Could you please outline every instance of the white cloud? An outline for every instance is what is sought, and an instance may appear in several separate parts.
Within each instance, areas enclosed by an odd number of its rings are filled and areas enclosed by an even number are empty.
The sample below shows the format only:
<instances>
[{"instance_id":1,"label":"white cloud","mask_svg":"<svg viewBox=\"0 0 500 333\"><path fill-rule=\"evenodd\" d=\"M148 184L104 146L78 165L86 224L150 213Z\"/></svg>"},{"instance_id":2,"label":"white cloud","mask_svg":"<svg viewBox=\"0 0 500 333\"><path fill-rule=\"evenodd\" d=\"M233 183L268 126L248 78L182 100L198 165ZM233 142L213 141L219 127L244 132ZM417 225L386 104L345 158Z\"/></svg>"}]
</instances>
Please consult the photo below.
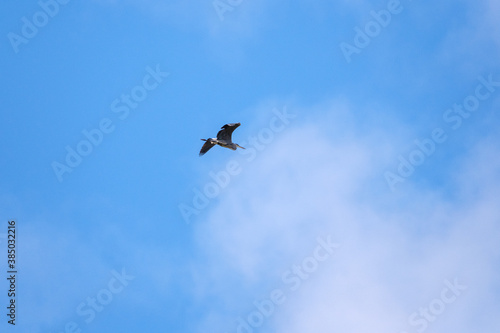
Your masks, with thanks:
<instances>
[{"instance_id":1,"label":"white cloud","mask_svg":"<svg viewBox=\"0 0 500 333\"><path fill-rule=\"evenodd\" d=\"M98 210L104 205L99 205L97 200L92 201L94 210L99 212L95 214L96 220L86 222L85 226L79 225L78 220L67 216L78 210L81 202L68 201L58 206L56 214L40 214L36 216L23 216L19 221L19 252L20 272L19 287L22 300L19 309L29 309L30 313L28 320L19 322L20 329L28 332L62 331L67 323L74 322L84 331L91 327L99 327L99 322L110 317L112 312L121 311L137 312L137 304L143 304L145 294L153 295L144 306L151 312L159 308L161 303L175 292L172 280L173 265L172 254L163 244L154 244L144 241L144 237L138 237L145 228L156 227L150 219L139 220L125 229L123 220L115 217L116 211L107 215ZM88 297L96 297L101 290L108 288L114 271L133 277L129 284L120 291L113 291L112 301L104 306L104 310L95 313L95 319L87 324L88 314L77 313L77 306L87 302ZM91 309L88 305L82 308L87 313ZM120 285L115 283L113 287L118 289Z\"/></svg>"},{"instance_id":2,"label":"white cloud","mask_svg":"<svg viewBox=\"0 0 500 333\"><path fill-rule=\"evenodd\" d=\"M245 165L241 174L220 197L220 203L196 226L201 249L206 253L211 273L206 276L208 293L215 292L227 310L212 310L210 317L204 324L204 329L221 329L234 333L236 316L245 316L256 308L251 302L267 297L274 287L287 291L287 299L266 322L277 332L330 332L334 331L373 332L416 332L417 326L408 324L409 316L439 297L447 279L452 282L456 279L468 288L439 315L439 320L427 323L429 331L471 332L480 321L486 331L495 331L499 325L493 314L500 309L499 297L492 294L498 287L498 240L500 235L498 199L500 161L494 145L481 142L463 156L464 161L458 169L450 170L450 179L458 190L451 199L440 189L422 189L409 179L407 188L394 194L380 180L392 154L387 142L397 142L403 138L388 126L384 127L386 134L366 132L362 134L346 113L338 112L346 106L333 103L327 112L315 112L308 123L290 128L270 145L251 165ZM281 280L283 272L310 254L317 237L329 235L342 245L332 258L320 264L317 270L295 291L289 291L289 286Z\"/></svg>"}]
</instances>

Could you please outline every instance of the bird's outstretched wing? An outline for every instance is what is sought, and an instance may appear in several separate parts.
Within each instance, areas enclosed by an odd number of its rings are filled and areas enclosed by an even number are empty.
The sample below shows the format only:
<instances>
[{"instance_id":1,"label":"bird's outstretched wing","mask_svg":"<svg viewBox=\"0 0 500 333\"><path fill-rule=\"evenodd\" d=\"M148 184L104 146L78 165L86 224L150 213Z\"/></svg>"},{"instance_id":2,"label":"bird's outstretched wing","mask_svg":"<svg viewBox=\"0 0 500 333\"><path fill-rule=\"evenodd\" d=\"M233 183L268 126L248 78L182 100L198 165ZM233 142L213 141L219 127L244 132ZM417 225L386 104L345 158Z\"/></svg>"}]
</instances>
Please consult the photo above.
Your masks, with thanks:
<instances>
[{"instance_id":1,"label":"bird's outstretched wing","mask_svg":"<svg viewBox=\"0 0 500 333\"><path fill-rule=\"evenodd\" d=\"M205 140L205 142L200 151L199 156L202 156L212 148L215 144L210 140Z\"/></svg>"},{"instance_id":2,"label":"bird's outstretched wing","mask_svg":"<svg viewBox=\"0 0 500 333\"><path fill-rule=\"evenodd\" d=\"M227 142L232 142L231 136L234 130L242 124L239 123L229 123L231 124L227 124L221 127L223 129L218 132L217 137L218 140L223 140Z\"/></svg>"}]
</instances>

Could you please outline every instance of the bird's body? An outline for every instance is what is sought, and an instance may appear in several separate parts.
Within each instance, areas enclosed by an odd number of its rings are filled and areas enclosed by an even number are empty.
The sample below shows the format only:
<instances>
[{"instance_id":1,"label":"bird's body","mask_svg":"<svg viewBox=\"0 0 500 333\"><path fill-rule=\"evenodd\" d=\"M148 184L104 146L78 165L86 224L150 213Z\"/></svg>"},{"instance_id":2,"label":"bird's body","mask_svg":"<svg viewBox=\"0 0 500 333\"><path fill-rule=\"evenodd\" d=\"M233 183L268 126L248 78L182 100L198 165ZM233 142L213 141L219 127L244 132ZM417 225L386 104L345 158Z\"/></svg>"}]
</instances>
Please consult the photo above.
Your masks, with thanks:
<instances>
[{"instance_id":1,"label":"bird's body","mask_svg":"<svg viewBox=\"0 0 500 333\"><path fill-rule=\"evenodd\" d=\"M216 145L233 150L239 148L246 149L232 142L232 133L235 129L241 125L240 123L231 123L225 125L221 127L221 130L217 134L217 138L201 139L201 140L206 142L205 143L200 151L199 156L203 155L214 146Z\"/></svg>"}]
</instances>

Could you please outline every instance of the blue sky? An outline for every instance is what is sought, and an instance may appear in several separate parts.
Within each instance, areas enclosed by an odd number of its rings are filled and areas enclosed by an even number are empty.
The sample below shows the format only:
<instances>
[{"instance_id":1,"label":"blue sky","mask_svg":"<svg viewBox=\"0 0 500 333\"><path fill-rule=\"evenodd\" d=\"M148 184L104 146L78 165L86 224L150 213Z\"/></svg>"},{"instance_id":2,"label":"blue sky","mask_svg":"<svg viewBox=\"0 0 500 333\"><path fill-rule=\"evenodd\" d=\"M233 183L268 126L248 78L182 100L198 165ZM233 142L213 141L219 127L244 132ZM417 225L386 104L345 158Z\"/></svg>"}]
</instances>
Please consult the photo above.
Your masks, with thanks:
<instances>
[{"instance_id":1,"label":"blue sky","mask_svg":"<svg viewBox=\"0 0 500 333\"><path fill-rule=\"evenodd\" d=\"M72 1L44 0L1 4L2 91L0 185L2 272L5 276L7 220L17 220L17 324L13 328L2 313L1 330L23 332L98 332L146 330L152 332L443 332L498 332L500 303L499 266L500 118L500 6L495 0L426 2L411 0L211 1L110 0ZM241 121L232 139L247 149L234 151L216 147L200 158L201 139L215 136L221 125ZM2 307L6 313L8 283L2 280ZM357 52L345 54L346 45Z\"/></svg>"}]
</instances>

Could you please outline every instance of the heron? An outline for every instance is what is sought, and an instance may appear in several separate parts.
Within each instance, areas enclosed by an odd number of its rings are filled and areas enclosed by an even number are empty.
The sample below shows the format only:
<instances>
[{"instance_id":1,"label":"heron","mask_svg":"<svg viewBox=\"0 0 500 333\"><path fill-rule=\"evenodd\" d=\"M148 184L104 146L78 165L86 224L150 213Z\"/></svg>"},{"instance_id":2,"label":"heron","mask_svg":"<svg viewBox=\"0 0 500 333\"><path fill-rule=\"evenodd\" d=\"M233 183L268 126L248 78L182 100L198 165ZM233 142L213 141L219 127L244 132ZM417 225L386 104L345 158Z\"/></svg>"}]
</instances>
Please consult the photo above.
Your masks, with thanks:
<instances>
[{"instance_id":1,"label":"heron","mask_svg":"<svg viewBox=\"0 0 500 333\"><path fill-rule=\"evenodd\" d=\"M217 138L200 139L205 142L200 151L199 156L203 156L206 152L216 145L233 150L236 150L237 148L246 149L233 142L231 137L234 130L242 124L239 123L229 123L222 126L220 131L217 134Z\"/></svg>"}]
</instances>

